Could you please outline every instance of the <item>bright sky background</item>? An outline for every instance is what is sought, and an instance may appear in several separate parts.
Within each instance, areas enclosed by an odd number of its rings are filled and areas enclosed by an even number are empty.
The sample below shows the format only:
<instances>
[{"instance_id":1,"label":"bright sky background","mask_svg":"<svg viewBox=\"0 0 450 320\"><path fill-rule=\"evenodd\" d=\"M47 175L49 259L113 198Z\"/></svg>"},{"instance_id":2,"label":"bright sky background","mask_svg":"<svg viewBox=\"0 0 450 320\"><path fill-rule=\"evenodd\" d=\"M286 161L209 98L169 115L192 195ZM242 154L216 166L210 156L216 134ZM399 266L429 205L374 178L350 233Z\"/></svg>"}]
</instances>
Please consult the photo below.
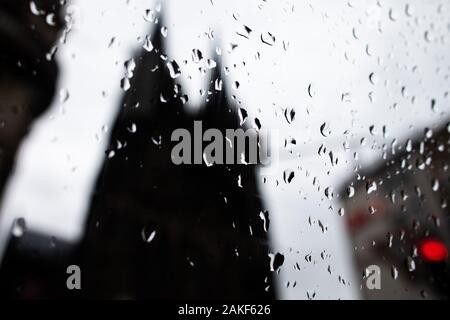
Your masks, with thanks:
<instances>
[{"instance_id":1,"label":"bright sky background","mask_svg":"<svg viewBox=\"0 0 450 320\"><path fill-rule=\"evenodd\" d=\"M279 130L282 137L294 136L298 143L291 156L283 156L278 173L261 186L270 214L274 250L285 254L286 260L277 279L283 298L304 299L315 291L317 298L358 298L359 288L355 284L362 271L353 269L350 241L346 236L342 218L337 213L339 201L325 198L324 189L330 185L336 189L352 175L356 164L368 165L381 159L380 146L396 138L400 146L407 138L446 121L449 116L449 100L444 94L449 87L449 31L450 3L446 1L392 1L358 0L346 1L324 0L315 1L235 0L160 1L163 22L167 27L168 55L182 67L180 82L189 95L190 107L194 110L202 98L198 93L210 76L201 75L196 64L191 61L192 48L200 49L205 58L213 58L216 46L221 49L223 62L231 70L224 80L249 113L249 122L257 116L265 127ZM29 137L22 146L15 174L10 182L2 205L0 246L14 217L25 217L28 227L70 240L76 240L81 234L91 189L103 157L110 127L123 92L118 85L125 72L123 64L142 45L146 34L150 34L154 25L144 19L146 9L156 10L158 6L155 1L133 0L73 0L71 10L76 13L76 23L65 44L59 45L57 58L62 68L59 87L68 90L70 98L62 104L57 97L49 110L35 125ZM331 167L328 156L318 156L317 149L324 143L339 159L339 165ZM282 182L282 172L286 169L294 170L295 177L290 185ZM295 120L289 125L283 114L286 108L296 110ZM262 43L261 34L266 39L268 31L276 38L272 46ZM326 122L331 132L326 138L320 134L320 126ZM248 39L236 34L244 32L244 25L252 29ZM295 289L285 287L286 281L298 281ZM354 285L342 285L338 280L339 275ZM319 220L329 228L324 234L319 227ZM238 80L241 86L235 91L230 84ZM432 97L437 101L435 111L430 108ZM302 272L292 269L295 262L300 264ZM330 256L323 261L319 254L324 251ZM368 128L373 124L377 134L371 135ZM350 143L350 150L344 151L343 141ZM353 152L359 152L360 160L353 160ZM388 136L383 138L382 126L387 128ZM361 147L360 140L364 136L367 142ZM304 260L309 253L313 262ZM320 181L314 187L314 176ZM331 265L332 275L326 270ZM238 45L233 51L230 44ZM310 216L314 224L307 223Z\"/></svg>"}]
</instances>

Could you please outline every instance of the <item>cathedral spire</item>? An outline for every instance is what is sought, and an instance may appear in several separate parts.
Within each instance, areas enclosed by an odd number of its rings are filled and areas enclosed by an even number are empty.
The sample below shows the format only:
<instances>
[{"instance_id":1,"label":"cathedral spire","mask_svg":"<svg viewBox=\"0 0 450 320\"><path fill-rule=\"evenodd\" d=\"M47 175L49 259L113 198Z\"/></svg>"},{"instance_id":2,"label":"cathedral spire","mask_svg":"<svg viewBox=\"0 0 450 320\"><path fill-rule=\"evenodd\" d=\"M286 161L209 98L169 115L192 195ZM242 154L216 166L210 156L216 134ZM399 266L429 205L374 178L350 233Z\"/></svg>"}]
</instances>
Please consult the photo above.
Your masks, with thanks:
<instances>
[{"instance_id":1,"label":"cathedral spire","mask_svg":"<svg viewBox=\"0 0 450 320\"><path fill-rule=\"evenodd\" d=\"M238 127L238 118L235 106L228 101L227 94L227 85L222 72L223 67L222 64L221 57L215 54L213 59L216 63L216 67L212 70L209 83L208 98L203 116L208 127L213 127L221 130L230 129L234 129Z\"/></svg>"}]
</instances>

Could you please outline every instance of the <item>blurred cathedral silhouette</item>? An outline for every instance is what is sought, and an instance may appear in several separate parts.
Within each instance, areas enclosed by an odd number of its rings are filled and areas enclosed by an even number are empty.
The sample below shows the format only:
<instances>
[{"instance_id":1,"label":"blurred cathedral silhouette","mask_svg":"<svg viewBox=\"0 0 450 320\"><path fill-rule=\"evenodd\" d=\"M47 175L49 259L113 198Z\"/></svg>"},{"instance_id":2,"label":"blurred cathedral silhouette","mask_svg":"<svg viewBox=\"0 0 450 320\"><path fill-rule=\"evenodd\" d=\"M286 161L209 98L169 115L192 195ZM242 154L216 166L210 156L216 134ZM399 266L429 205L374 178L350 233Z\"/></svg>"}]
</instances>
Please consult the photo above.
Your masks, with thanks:
<instances>
[{"instance_id":1,"label":"blurred cathedral silhouette","mask_svg":"<svg viewBox=\"0 0 450 320\"><path fill-rule=\"evenodd\" d=\"M225 133L225 129L238 129L240 125L237 109L227 98L226 87L218 88L214 84L221 81L221 63L213 70L206 104L197 115L189 114L183 105L181 89L171 76L166 61L164 41L157 27L151 38L154 49L150 53L143 48L134 59L136 65L129 89L125 94L111 134L110 143L92 200L91 212L83 245L84 288L90 297L101 298L274 298L270 272L267 235L261 215L266 215L258 191L254 165L174 165L171 160L171 151L176 142L171 142L171 133L178 128L184 128L193 133L194 120L202 120L204 130L214 127Z\"/></svg>"}]
</instances>

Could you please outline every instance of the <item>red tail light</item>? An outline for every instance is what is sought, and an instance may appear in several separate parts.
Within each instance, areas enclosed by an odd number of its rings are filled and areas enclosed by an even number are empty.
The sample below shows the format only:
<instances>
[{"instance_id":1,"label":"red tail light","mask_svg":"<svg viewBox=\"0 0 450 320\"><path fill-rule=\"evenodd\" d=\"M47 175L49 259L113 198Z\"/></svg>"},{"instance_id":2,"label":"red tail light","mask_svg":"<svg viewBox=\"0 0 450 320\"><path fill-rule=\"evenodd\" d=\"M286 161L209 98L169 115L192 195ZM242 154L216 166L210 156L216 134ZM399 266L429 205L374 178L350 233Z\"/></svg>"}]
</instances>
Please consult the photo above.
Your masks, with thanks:
<instances>
[{"instance_id":1,"label":"red tail light","mask_svg":"<svg viewBox=\"0 0 450 320\"><path fill-rule=\"evenodd\" d=\"M419 245L419 254L425 261L430 262L440 262L445 260L448 256L448 251L445 245L442 241L433 239L424 239Z\"/></svg>"}]
</instances>

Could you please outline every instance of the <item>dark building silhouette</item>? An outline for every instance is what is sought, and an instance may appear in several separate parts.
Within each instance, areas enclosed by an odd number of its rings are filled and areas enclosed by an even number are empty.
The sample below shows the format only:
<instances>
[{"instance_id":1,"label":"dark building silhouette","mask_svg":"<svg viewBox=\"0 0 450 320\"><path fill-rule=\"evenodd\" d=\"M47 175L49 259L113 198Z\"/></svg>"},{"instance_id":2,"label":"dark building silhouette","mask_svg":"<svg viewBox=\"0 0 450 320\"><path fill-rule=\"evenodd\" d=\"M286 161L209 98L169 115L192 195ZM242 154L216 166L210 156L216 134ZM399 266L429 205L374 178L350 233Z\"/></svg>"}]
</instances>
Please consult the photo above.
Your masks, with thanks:
<instances>
[{"instance_id":1,"label":"dark building silhouette","mask_svg":"<svg viewBox=\"0 0 450 320\"><path fill-rule=\"evenodd\" d=\"M269 265L268 240L260 214L264 209L258 191L254 165L174 165L171 160L171 151L176 142L171 142L171 133L178 128L185 128L192 133L194 119L203 121L203 129L216 128L223 131L240 127L237 109L227 98L226 88L215 90L214 81L221 78L220 64L213 70L207 102L199 114L191 115L184 109L180 88L172 78L166 65L163 39L158 31L153 33L152 40L154 48L150 53L142 49L134 59L136 67L130 80L131 87L125 94L111 133L110 143L92 200L85 238L82 245L83 259L83 290L89 297L108 298L274 298Z\"/></svg>"},{"instance_id":2,"label":"dark building silhouette","mask_svg":"<svg viewBox=\"0 0 450 320\"><path fill-rule=\"evenodd\" d=\"M13 167L16 153L21 141L27 133L33 120L46 110L54 95L58 69L54 60L46 58L62 26L62 22L59 13L61 6L60 2L55 0L41 0L36 2L42 13L39 17L31 13L29 1L23 0L12 1L6 0L0 0L0 115L0 195ZM46 21L46 14L54 14L54 25L50 26Z\"/></svg>"},{"instance_id":3,"label":"dark building silhouette","mask_svg":"<svg viewBox=\"0 0 450 320\"><path fill-rule=\"evenodd\" d=\"M63 26L60 12L64 2L57 0L34 0L38 13L32 12L29 0L0 0L0 167L0 202L2 201L4 188L13 171L17 151L35 119L45 112L54 96L59 67L49 54ZM70 251L66 245L50 237L27 232L21 238L10 236L0 267L0 298L33 298L57 296L57 291L65 292L65 267ZM52 24L48 23L46 19L47 15L52 15Z\"/></svg>"}]
</instances>

